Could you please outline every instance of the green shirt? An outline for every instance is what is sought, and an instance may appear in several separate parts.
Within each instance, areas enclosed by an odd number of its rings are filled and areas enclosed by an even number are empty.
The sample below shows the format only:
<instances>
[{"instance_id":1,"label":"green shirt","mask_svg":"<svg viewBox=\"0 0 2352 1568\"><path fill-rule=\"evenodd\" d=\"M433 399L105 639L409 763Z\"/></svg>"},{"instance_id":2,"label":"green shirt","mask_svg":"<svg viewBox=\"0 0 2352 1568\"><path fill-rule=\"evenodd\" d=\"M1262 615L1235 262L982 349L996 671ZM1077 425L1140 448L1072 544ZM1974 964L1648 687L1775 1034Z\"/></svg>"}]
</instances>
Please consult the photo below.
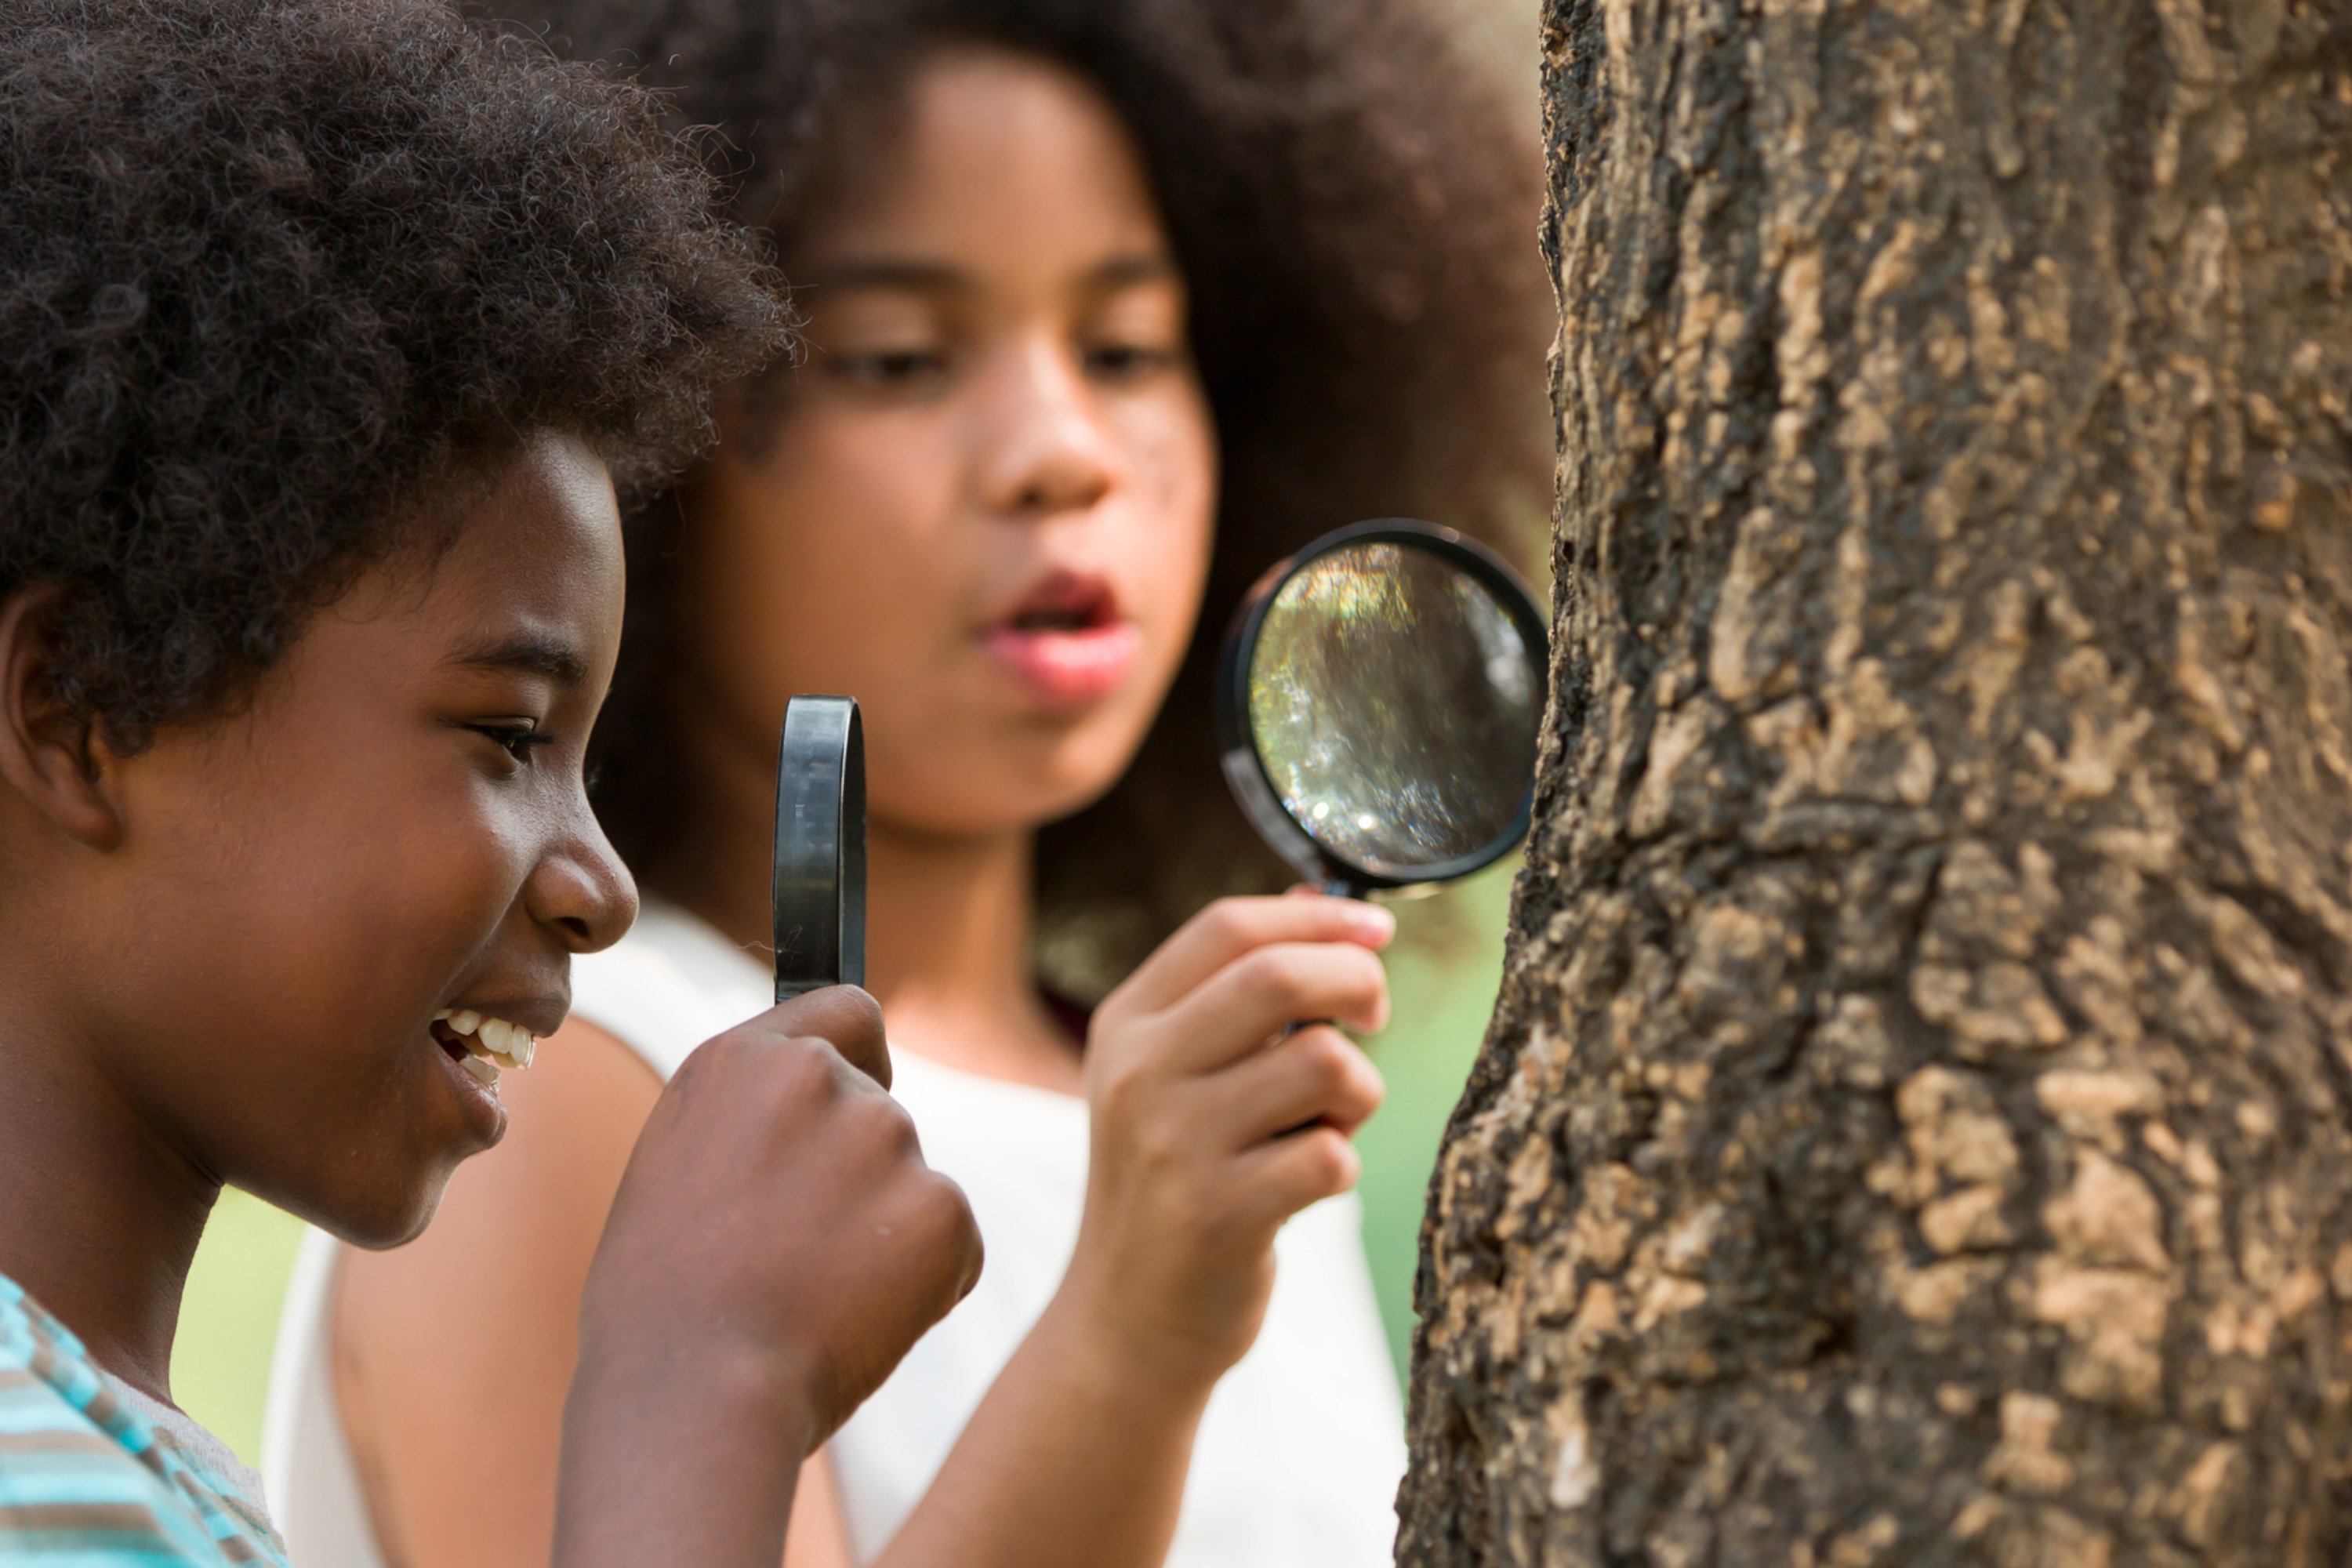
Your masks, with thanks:
<instances>
[{"instance_id":1,"label":"green shirt","mask_svg":"<svg viewBox=\"0 0 2352 1568\"><path fill-rule=\"evenodd\" d=\"M0 1565L12 1568L288 1568L285 1551L259 1500L220 1465L139 1414L119 1384L93 1364L80 1342L5 1277L0 1275Z\"/></svg>"}]
</instances>

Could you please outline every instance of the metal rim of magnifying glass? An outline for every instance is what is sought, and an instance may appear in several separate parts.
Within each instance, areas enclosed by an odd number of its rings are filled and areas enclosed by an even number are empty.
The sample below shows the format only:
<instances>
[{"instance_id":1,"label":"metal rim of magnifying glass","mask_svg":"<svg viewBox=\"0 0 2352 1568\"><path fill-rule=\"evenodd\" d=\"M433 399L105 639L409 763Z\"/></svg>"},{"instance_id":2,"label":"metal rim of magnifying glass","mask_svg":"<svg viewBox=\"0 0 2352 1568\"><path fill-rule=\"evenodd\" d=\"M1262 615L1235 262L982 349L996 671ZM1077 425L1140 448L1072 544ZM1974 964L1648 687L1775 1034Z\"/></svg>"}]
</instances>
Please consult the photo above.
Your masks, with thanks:
<instances>
[{"instance_id":1,"label":"metal rim of magnifying glass","mask_svg":"<svg viewBox=\"0 0 2352 1568\"><path fill-rule=\"evenodd\" d=\"M788 702L780 743L772 889L772 930L775 956L775 997L780 1002L833 984L863 984L865 970L866 811L861 717L854 698L796 695Z\"/></svg>"},{"instance_id":2,"label":"metal rim of magnifying glass","mask_svg":"<svg viewBox=\"0 0 2352 1568\"><path fill-rule=\"evenodd\" d=\"M1281 804L1279 789L1267 771L1250 721L1248 693L1250 666L1265 616L1285 584L1325 555L1356 544L1387 542L1420 549L1458 567L1489 592L1511 620L1529 654L1538 714L1548 697L1548 627L1522 580L1497 554L1455 531L1412 519L1388 518L1357 522L1324 534L1268 569L1245 595L1221 652L1213 706L1222 764L1229 784L1246 815L1283 858L1310 879L1375 891L1452 879L1481 869L1507 854L1525 837L1530 825L1534 780L1530 776L1512 823L1478 850L1402 875L1358 865L1314 838Z\"/></svg>"}]
</instances>

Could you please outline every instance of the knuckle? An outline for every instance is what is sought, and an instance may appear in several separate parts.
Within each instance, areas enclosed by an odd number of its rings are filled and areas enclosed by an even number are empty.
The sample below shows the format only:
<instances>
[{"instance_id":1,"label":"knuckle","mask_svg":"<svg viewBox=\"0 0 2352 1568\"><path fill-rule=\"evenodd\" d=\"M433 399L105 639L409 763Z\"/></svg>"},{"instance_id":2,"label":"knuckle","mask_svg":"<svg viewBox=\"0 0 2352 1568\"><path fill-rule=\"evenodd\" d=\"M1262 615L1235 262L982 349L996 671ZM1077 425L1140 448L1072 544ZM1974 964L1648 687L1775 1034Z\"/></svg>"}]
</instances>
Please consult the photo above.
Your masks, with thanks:
<instances>
[{"instance_id":1,"label":"knuckle","mask_svg":"<svg viewBox=\"0 0 2352 1568\"><path fill-rule=\"evenodd\" d=\"M768 1054L774 1066L765 1077L780 1099L829 1102L839 1091L839 1081L833 1068L833 1051L829 1042L812 1037L793 1037L774 1042Z\"/></svg>"},{"instance_id":2,"label":"knuckle","mask_svg":"<svg viewBox=\"0 0 2352 1568\"><path fill-rule=\"evenodd\" d=\"M877 1001L863 990L856 986L843 985L831 988L821 994L825 1003L828 1027L823 1031L840 1043L845 1053L853 1049L876 1050L884 1047L886 1025Z\"/></svg>"},{"instance_id":3,"label":"knuckle","mask_svg":"<svg viewBox=\"0 0 2352 1568\"><path fill-rule=\"evenodd\" d=\"M919 1163L919 1138L912 1118L898 1101L883 1093L866 1093L853 1097L850 1111L859 1136L868 1144L876 1155L891 1163Z\"/></svg>"},{"instance_id":4,"label":"knuckle","mask_svg":"<svg viewBox=\"0 0 2352 1568\"><path fill-rule=\"evenodd\" d=\"M756 1095L775 1081L772 1042L752 1024L734 1027L704 1042L688 1055L671 1077L667 1091L682 1100L705 1095L733 1097L749 1089Z\"/></svg>"},{"instance_id":5,"label":"knuckle","mask_svg":"<svg viewBox=\"0 0 2352 1568\"><path fill-rule=\"evenodd\" d=\"M1244 961L1239 981L1248 996L1269 1008L1286 1011L1293 1010L1304 1001L1308 989L1300 959L1295 952L1280 949L1264 950Z\"/></svg>"},{"instance_id":6,"label":"knuckle","mask_svg":"<svg viewBox=\"0 0 2352 1568\"><path fill-rule=\"evenodd\" d=\"M921 1215L928 1228L966 1250L977 1249L980 1239L980 1231L967 1195L958 1183L935 1172L928 1175L922 1198Z\"/></svg>"},{"instance_id":7,"label":"knuckle","mask_svg":"<svg viewBox=\"0 0 2352 1568\"><path fill-rule=\"evenodd\" d=\"M966 1193L953 1180L928 1171L910 1197L908 1215L911 1230L923 1254L933 1260L939 1278L966 1282L976 1273L984 1254L982 1235Z\"/></svg>"},{"instance_id":8,"label":"knuckle","mask_svg":"<svg viewBox=\"0 0 2352 1568\"><path fill-rule=\"evenodd\" d=\"M1115 1037L1126 1026L1129 1011L1129 983L1125 983L1108 994L1096 1007L1088 1018L1086 1031L1089 1055L1096 1050L1100 1041Z\"/></svg>"},{"instance_id":9,"label":"knuckle","mask_svg":"<svg viewBox=\"0 0 2352 1568\"><path fill-rule=\"evenodd\" d=\"M898 1160L920 1163L921 1159L919 1131L912 1118L896 1100L885 1096L876 1096L881 1104L887 1108L889 1114L884 1118L880 1135L887 1152Z\"/></svg>"},{"instance_id":10,"label":"knuckle","mask_svg":"<svg viewBox=\"0 0 2352 1568\"><path fill-rule=\"evenodd\" d=\"M1318 1128L1303 1135L1307 1141L1301 1149L1300 1161L1307 1182L1318 1194L1331 1194L1346 1190L1355 1180L1357 1162L1351 1144L1337 1131Z\"/></svg>"},{"instance_id":11,"label":"knuckle","mask_svg":"<svg viewBox=\"0 0 2352 1568\"><path fill-rule=\"evenodd\" d=\"M1134 1119L1151 1098L1149 1077L1136 1062L1130 1060L1106 1065L1098 1079L1098 1114L1114 1122L1122 1123Z\"/></svg>"},{"instance_id":12,"label":"knuckle","mask_svg":"<svg viewBox=\"0 0 2352 1568\"><path fill-rule=\"evenodd\" d=\"M673 1077L673 1080L724 1075L733 1069L740 1058L754 1052L764 1042L757 1031L755 1022L737 1026L708 1039L688 1056Z\"/></svg>"},{"instance_id":13,"label":"knuckle","mask_svg":"<svg viewBox=\"0 0 2352 1568\"><path fill-rule=\"evenodd\" d=\"M1202 919L1202 926L1213 934L1229 941L1241 942L1250 940L1255 930L1255 908L1252 901L1239 897L1228 896L1215 900L1204 911Z\"/></svg>"},{"instance_id":14,"label":"knuckle","mask_svg":"<svg viewBox=\"0 0 2352 1568\"><path fill-rule=\"evenodd\" d=\"M843 984L829 988L824 994L830 1005L841 1012L843 1028L879 1040L884 1031L884 1016L878 1000L857 984Z\"/></svg>"},{"instance_id":15,"label":"knuckle","mask_svg":"<svg viewBox=\"0 0 2352 1568\"><path fill-rule=\"evenodd\" d=\"M1335 1131L1325 1134L1326 1163L1321 1173L1328 1179L1328 1191L1334 1193L1344 1191L1353 1186L1360 1171L1360 1162L1352 1143L1341 1134Z\"/></svg>"},{"instance_id":16,"label":"knuckle","mask_svg":"<svg viewBox=\"0 0 2352 1568\"><path fill-rule=\"evenodd\" d=\"M1353 1076L1354 1048L1336 1030L1318 1027L1298 1035L1296 1046L1313 1086L1327 1092L1336 1091L1348 1086Z\"/></svg>"}]
</instances>

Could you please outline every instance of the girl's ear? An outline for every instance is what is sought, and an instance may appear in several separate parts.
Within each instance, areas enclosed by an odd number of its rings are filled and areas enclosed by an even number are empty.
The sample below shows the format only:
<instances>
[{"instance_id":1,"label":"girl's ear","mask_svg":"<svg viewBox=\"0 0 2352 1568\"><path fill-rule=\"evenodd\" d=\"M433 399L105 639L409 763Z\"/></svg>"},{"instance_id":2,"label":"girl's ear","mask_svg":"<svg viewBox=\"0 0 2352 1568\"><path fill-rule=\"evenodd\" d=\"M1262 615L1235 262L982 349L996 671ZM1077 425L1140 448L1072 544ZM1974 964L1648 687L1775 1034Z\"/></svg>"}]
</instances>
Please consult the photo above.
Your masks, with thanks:
<instances>
[{"instance_id":1,"label":"girl's ear","mask_svg":"<svg viewBox=\"0 0 2352 1568\"><path fill-rule=\"evenodd\" d=\"M60 593L52 585L21 588L0 597L0 779L38 814L68 836L95 849L111 849L121 837L122 819L115 792L114 757L89 717L75 711L58 697L53 621Z\"/></svg>"}]
</instances>

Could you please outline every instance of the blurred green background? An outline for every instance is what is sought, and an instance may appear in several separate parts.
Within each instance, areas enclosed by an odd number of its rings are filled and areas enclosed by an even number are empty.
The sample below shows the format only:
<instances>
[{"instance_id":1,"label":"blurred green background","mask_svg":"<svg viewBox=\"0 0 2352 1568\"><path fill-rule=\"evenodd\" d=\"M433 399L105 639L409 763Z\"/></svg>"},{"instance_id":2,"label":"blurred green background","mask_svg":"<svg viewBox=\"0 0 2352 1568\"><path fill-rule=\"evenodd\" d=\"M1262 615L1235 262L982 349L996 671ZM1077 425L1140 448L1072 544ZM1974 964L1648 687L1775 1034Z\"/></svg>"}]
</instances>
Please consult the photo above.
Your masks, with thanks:
<instances>
[{"instance_id":1,"label":"blurred green background","mask_svg":"<svg viewBox=\"0 0 2352 1568\"><path fill-rule=\"evenodd\" d=\"M1391 1342L1402 1369L1412 1326L1411 1295L1424 1191L1442 1131L1478 1046L1499 983L1502 929L1515 857L1440 898L1399 905L1401 933L1389 962L1394 1005L1391 1027L1369 1045L1390 1086L1386 1107L1361 1133L1367 1247ZM300 1223L243 1193L226 1192L190 1276L173 1363L173 1393L187 1414L216 1433L247 1463L257 1463L268 1376L281 1298L303 1228Z\"/></svg>"}]
</instances>

